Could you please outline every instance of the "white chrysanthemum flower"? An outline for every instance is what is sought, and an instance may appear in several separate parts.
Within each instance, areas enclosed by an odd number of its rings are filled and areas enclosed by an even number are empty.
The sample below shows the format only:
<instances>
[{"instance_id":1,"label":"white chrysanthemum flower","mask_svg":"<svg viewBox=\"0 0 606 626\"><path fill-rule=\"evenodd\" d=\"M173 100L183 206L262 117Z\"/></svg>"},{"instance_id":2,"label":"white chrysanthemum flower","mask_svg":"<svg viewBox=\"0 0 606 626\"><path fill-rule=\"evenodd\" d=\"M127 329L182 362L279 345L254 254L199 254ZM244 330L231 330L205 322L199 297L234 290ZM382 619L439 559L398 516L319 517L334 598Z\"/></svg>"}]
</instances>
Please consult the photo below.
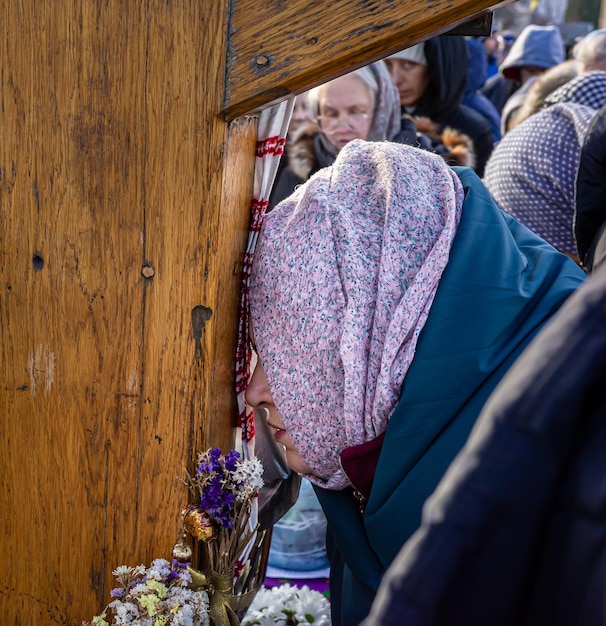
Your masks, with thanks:
<instances>
[{"instance_id":1,"label":"white chrysanthemum flower","mask_svg":"<svg viewBox=\"0 0 606 626\"><path fill-rule=\"evenodd\" d=\"M320 593L311 589L307 586L300 588L286 584L271 589L261 588L257 594L250 608L242 622L242 626L281 626L288 623L305 624L314 624L314 626L330 626L330 605L328 600Z\"/></svg>"},{"instance_id":2,"label":"white chrysanthemum flower","mask_svg":"<svg viewBox=\"0 0 606 626\"><path fill-rule=\"evenodd\" d=\"M297 588L287 583L280 586L270 589L270 593L272 597L274 603L278 603L284 604L290 601L296 597Z\"/></svg>"},{"instance_id":3,"label":"white chrysanthemum flower","mask_svg":"<svg viewBox=\"0 0 606 626\"><path fill-rule=\"evenodd\" d=\"M248 612L250 613L256 611L262 611L267 609L276 603L276 598L274 593L272 593L272 590L265 587L261 587L255 596L253 601L250 606Z\"/></svg>"},{"instance_id":4,"label":"white chrysanthemum flower","mask_svg":"<svg viewBox=\"0 0 606 626\"><path fill-rule=\"evenodd\" d=\"M286 626L286 615L280 611L276 611L274 607L265 607L261 610L252 612L248 611L242 623L242 626Z\"/></svg>"},{"instance_id":5,"label":"white chrysanthemum flower","mask_svg":"<svg viewBox=\"0 0 606 626\"><path fill-rule=\"evenodd\" d=\"M298 623L312 623L316 626L329 626L330 622L330 605L328 599L321 594L310 589L306 584L298 591L298 605L295 617Z\"/></svg>"}]
</instances>

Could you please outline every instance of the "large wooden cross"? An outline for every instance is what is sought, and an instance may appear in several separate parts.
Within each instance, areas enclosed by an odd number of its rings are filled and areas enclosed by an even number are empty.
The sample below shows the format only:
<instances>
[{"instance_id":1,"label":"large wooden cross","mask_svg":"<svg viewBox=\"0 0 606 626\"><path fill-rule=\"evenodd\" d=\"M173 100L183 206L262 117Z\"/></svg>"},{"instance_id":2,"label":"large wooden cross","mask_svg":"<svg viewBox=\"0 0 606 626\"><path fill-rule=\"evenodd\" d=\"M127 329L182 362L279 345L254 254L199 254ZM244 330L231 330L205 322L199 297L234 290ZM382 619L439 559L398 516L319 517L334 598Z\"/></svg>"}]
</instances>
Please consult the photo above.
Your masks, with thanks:
<instances>
[{"instance_id":1,"label":"large wooden cross","mask_svg":"<svg viewBox=\"0 0 606 626\"><path fill-rule=\"evenodd\" d=\"M178 479L196 451L214 445L227 449L232 444L235 414L234 363L239 276L248 225L258 111L263 107L445 30L491 9L491 0L64 0L6 0L1 4L0 215L0 554L0 621L4 624L77 624L96 613L108 599L114 567L169 556L187 491Z\"/></svg>"}]
</instances>

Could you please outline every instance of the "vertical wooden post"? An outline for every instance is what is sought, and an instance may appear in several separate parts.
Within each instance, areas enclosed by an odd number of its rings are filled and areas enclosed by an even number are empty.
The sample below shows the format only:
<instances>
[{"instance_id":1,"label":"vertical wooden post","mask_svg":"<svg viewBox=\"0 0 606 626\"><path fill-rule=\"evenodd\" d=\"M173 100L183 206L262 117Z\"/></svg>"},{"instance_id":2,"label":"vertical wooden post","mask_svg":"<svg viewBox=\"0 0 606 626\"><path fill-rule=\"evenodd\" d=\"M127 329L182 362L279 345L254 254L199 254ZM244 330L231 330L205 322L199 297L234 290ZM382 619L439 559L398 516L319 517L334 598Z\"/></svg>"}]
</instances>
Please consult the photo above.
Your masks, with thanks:
<instances>
[{"instance_id":1,"label":"vertical wooden post","mask_svg":"<svg viewBox=\"0 0 606 626\"><path fill-rule=\"evenodd\" d=\"M239 266L245 244L252 184L256 127L254 117L227 125L221 113L228 11L225 3L112 0L102 3L73 0L58 2L23 1L2 3L0 155L0 411L0 483L3 499L0 515L1 586L0 613L5 624L77 623L99 611L108 598L112 569L123 563L135 564L170 555L180 508L187 502L188 492L178 478L196 450L208 445L231 446L236 412L233 381ZM195 345L190 314L198 304L212 311L201 336L203 362L199 362L193 385Z\"/></svg>"}]
</instances>

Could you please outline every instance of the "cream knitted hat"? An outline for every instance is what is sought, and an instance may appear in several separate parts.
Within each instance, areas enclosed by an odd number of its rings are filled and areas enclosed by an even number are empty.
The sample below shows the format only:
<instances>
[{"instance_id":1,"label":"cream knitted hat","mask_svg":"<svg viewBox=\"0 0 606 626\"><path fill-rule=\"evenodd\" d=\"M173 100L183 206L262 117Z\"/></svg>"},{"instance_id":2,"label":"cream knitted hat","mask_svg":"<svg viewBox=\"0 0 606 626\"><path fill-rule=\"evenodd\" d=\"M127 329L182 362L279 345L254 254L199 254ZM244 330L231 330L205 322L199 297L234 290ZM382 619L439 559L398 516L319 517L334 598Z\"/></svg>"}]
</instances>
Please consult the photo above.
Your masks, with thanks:
<instances>
[{"instance_id":1,"label":"cream knitted hat","mask_svg":"<svg viewBox=\"0 0 606 626\"><path fill-rule=\"evenodd\" d=\"M414 45L389 56L387 59L395 59L406 60L423 65L427 66L427 62L424 51L424 43L419 43L421 44Z\"/></svg>"}]
</instances>

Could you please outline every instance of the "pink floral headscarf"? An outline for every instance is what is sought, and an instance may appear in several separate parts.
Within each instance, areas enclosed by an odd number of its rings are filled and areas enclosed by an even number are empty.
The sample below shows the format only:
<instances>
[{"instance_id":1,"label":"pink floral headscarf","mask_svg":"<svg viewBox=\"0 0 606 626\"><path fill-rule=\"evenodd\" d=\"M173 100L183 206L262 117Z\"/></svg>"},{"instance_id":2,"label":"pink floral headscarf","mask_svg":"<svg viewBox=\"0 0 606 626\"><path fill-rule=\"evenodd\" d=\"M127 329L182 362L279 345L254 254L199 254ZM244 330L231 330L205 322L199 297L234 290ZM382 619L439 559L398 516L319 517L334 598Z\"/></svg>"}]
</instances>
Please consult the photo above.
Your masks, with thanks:
<instances>
[{"instance_id":1,"label":"pink floral headscarf","mask_svg":"<svg viewBox=\"0 0 606 626\"><path fill-rule=\"evenodd\" d=\"M278 412L302 457L323 479L310 476L311 481L333 490L350 485L338 462L341 450L373 439L383 432L398 401L401 388L450 253L461 212L463 193L460 181L440 157L402 144L354 140L341 150L333 166L321 170L266 216L259 240L251 280L251 313L257 347Z\"/></svg>"}]
</instances>

